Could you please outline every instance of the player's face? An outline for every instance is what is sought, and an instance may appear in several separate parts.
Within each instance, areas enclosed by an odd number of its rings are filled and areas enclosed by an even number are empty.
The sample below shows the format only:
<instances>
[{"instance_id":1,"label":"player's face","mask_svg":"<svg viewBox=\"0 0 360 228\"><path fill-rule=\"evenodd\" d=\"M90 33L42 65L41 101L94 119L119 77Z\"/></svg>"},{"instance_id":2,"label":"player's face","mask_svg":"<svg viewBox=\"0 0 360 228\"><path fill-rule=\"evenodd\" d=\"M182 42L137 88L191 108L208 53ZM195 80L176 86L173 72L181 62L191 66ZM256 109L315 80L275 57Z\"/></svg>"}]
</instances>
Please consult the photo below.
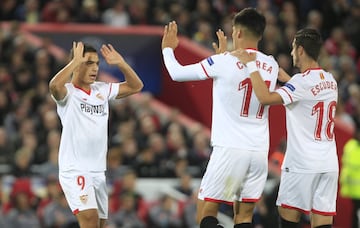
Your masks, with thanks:
<instances>
[{"instance_id":1,"label":"player's face","mask_svg":"<svg viewBox=\"0 0 360 228\"><path fill-rule=\"evenodd\" d=\"M99 58L97 53L91 52L89 53L85 53L85 57L87 58L87 61L81 64L79 72L79 74L85 84L90 84L94 82L96 80L99 68Z\"/></svg>"},{"instance_id":2,"label":"player's face","mask_svg":"<svg viewBox=\"0 0 360 228\"><path fill-rule=\"evenodd\" d=\"M298 65L299 58L298 53L298 49L295 43L295 38L292 44L292 48L291 55L293 59L293 66L297 67Z\"/></svg>"}]
</instances>

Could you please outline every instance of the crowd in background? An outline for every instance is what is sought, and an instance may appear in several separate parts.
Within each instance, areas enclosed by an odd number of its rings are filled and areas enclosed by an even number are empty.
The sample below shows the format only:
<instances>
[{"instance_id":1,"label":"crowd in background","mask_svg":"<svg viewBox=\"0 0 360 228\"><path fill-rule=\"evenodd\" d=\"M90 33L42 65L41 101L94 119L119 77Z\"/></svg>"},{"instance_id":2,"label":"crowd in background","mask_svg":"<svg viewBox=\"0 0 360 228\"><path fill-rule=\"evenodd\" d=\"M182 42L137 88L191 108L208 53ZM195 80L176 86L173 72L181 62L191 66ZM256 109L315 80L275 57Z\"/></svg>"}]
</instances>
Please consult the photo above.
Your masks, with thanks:
<instances>
[{"instance_id":1,"label":"crowd in background","mask_svg":"<svg viewBox=\"0 0 360 228\"><path fill-rule=\"evenodd\" d=\"M0 27L0 150L1 198L0 228L4 222L11 227L65 227L60 224L73 224L75 217L71 215L57 182L57 159L61 128L56 112L56 106L48 91L48 82L52 77L65 63L51 55L46 41L41 47L35 47L24 38L19 29L19 24L14 21L34 24L46 22L57 23L95 23L118 27L124 27L132 25L164 25L174 19L177 23L181 34L208 48L216 40L215 31L221 27L229 39L229 51L231 47L232 15L247 6L255 7L266 16L267 25L260 47L263 52L274 56L281 67L291 74L295 72L290 54L291 42L296 31L304 27L313 27L320 31L324 40L324 47L321 54L320 63L324 69L332 72L338 82L339 97L337 118L345 122L352 128L360 128L360 0L301 0L296 1L276 0L117 0L21 0L1 0L0 5L0 21L13 21L7 28ZM201 177L211 151L209 138L200 125L189 127L182 125L178 119L178 110L173 110L172 115L165 118L151 107L152 94L143 93L140 100L135 101L130 97L111 104L109 138L108 169L107 173L109 186L111 223L114 227L145 227L147 223L155 227L194 227L194 200L196 195L190 184L193 177ZM185 187L177 189L188 196L188 200L182 204L165 195L150 207L134 189L137 177L166 177L177 178ZM256 218L260 227L274 227L271 221L264 222L272 213L268 205L273 204L274 197L270 191L268 198L264 198L263 206L260 202ZM276 167L271 174L277 178L279 174ZM135 221L136 225L120 224Z\"/></svg>"}]
</instances>

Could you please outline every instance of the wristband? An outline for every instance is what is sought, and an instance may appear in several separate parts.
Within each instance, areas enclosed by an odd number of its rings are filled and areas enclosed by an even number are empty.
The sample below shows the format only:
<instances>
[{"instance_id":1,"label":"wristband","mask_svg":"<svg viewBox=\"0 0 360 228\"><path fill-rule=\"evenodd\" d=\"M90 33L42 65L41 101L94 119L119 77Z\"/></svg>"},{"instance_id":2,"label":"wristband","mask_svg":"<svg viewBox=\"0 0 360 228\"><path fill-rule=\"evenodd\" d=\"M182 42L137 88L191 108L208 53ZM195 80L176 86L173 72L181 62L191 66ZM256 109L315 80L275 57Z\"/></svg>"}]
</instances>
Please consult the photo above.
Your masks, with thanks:
<instances>
[{"instance_id":1,"label":"wristband","mask_svg":"<svg viewBox=\"0 0 360 228\"><path fill-rule=\"evenodd\" d=\"M248 73L250 74L256 71L258 71L258 69L256 65L256 62L254 61L250 61L252 62L248 62L246 65L247 69L248 69Z\"/></svg>"}]
</instances>

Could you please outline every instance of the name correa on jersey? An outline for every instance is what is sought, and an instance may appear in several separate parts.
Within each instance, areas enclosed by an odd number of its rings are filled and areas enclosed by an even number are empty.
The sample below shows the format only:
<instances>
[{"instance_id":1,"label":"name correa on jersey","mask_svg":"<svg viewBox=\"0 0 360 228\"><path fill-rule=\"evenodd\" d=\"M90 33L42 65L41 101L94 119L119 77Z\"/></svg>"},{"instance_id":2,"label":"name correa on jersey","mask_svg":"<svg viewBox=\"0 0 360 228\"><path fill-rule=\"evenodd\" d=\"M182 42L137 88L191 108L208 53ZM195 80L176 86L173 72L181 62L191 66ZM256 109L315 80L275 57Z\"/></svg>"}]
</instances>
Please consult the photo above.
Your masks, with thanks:
<instances>
[{"instance_id":1,"label":"name correa on jersey","mask_svg":"<svg viewBox=\"0 0 360 228\"><path fill-rule=\"evenodd\" d=\"M90 105L85 103L81 103L80 106L81 110L86 113L90 113L91 115L95 114L96 115L104 115L104 109L105 111L104 105Z\"/></svg>"}]
</instances>

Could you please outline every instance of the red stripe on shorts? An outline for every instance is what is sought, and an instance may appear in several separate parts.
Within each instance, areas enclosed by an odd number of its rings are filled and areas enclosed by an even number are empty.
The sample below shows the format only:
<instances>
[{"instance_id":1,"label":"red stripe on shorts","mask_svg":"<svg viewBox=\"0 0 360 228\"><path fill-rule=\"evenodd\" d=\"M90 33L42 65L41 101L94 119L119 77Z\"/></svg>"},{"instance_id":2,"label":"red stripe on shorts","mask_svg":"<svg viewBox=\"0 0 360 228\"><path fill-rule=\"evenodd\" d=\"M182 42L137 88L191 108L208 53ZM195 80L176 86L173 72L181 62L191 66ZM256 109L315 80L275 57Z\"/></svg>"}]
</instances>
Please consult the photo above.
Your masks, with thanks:
<instances>
[{"instance_id":1,"label":"red stripe on shorts","mask_svg":"<svg viewBox=\"0 0 360 228\"><path fill-rule=\"evenodd\" d=\"M326 212L320 211L313 209L311 211L316 214L327 216L335 216L336 214L336 212Z\"/></svg>"},{"instance_id":2,"label":"red stripe on shorts","mask_svg":"<svg viewBox=\"0 0 360 228\"><path fill-rule=\"evenodd\" d=\"M285 208L292 209L299 211L305 214L309 214L309 211L304 210L300 208L294 207L289 205L283 204L281 204L281 207Z\"/></svg>"},{"instance_id":3,"label":"red stripe on shorts","mask_svg":"<svg viewBox=\"0 0 360 228\"><path fill-rule=\"evenodd\" d=\"M210 198L204 198L204 201L206 201L218 203L224 203L232 206L233 204L233 202L232 202L221 200Z\"/></svg>"}]
</instances>

